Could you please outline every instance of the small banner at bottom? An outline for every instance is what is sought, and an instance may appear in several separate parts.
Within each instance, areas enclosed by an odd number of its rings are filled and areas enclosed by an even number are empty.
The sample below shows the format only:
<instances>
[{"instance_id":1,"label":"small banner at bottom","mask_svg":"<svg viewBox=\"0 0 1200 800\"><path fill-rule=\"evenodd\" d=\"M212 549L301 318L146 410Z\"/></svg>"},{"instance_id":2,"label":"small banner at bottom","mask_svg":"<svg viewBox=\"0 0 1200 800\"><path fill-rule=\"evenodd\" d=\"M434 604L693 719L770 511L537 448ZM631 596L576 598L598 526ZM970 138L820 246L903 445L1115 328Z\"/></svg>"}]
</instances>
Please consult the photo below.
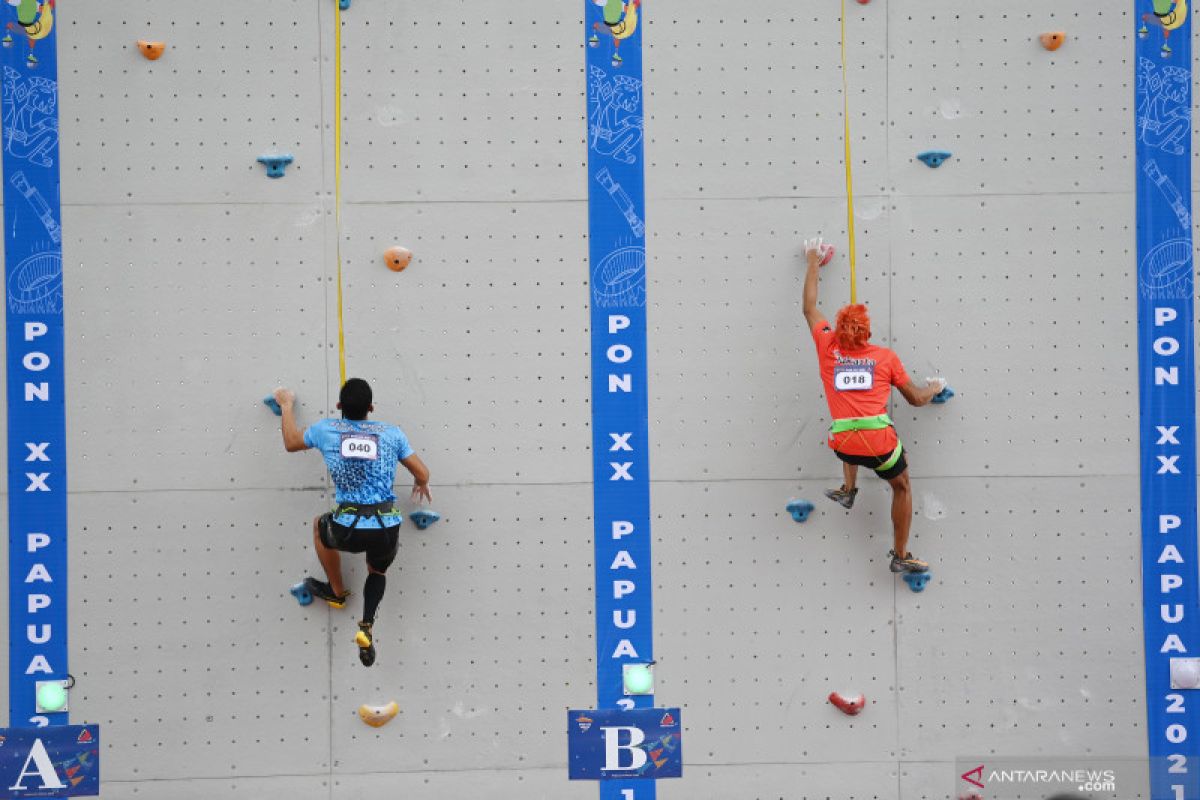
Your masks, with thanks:
<instances>
[{"instance_id":1,"label":"small banner at bottom","mask_svg":"<svg viewBox=\"0 0 1200 800\"><path fill-rule=\"evenodd\" d=\"M682 729L679 708L646 708L639 709L571 710L568 714L569 778L573 780L653 779L682 777Z\"/></svg>"},{"instance_id":2,"label":"small banner at bottom","mask_svg":"<svg viewBox=\"0 0 1200 800\"><path fill-rule=\"evenodd\" d=\"M99 725L83 726L56 726L37 728L14 728L0 729L0 791L5 798L61 798L100 795L100 736Z\"/></svg>"}]
</instances>

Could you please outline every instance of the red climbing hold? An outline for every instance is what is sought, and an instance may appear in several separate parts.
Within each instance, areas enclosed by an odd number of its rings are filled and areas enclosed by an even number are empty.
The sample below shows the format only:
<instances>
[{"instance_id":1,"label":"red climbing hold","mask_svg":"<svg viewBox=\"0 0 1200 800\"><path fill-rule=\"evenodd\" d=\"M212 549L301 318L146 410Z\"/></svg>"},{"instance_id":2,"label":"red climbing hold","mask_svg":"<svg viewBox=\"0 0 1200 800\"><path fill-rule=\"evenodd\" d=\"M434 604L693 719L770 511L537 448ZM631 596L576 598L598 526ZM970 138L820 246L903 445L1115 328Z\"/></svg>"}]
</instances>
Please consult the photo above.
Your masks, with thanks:
<instances>
[{"instance_id":1,"label":"red climbing hold","mask_svg":"<svg viewBox=\"0 0 1200 800\"><path fill-rule=\"evenodd\" d=\"M826 266L832 259L835 253L835 247L831 244L822 244L821 249L822 257L819 263L820 266Z\"/></svg>"},{"instance_id":2,"label":"red climbing hold","mask_svg":"<svg viewBox=\"0 0 1200 800\"><path fill-rule=\"evenodd\" d=\"M864 695L860 694L856 696L848 698L835 691L829 695L829 702L835 706L844 713L850 716L858 715L865 707L866 699Z\"/></svg>"}]
</instances>

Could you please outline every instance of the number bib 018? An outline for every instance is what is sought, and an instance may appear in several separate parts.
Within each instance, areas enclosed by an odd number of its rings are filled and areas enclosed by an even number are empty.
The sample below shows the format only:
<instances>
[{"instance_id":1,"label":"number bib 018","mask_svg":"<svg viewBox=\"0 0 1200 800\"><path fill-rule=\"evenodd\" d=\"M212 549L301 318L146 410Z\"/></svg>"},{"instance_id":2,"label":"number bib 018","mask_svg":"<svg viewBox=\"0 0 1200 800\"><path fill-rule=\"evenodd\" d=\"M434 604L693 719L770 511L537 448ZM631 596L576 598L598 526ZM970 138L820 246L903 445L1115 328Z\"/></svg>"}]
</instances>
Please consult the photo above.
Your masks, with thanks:
<instances>
[{"instance_id":1,"label":"number bib 018","mask_svg":"<svg viewBox=\"0 0 1200 800\"><path fill-rule=\"evenodd\" d=\"M347 433L341 435L340 450L342 458L350 460L357 460L374 461L378 460L378 436L373 434L357 433Z\"/></svg>"},{"instance_id":2,"label":"number bib 018","mask_svg":"<svg viewBox=\"0 0 1200 800\"><path fill-rule=\"evenodd\" d=\"M834 374L834 386L837 391L863 391L873 389L874 371L872 367L863 365L840 365L835 367Z\"/></svg>"}]
</instances>

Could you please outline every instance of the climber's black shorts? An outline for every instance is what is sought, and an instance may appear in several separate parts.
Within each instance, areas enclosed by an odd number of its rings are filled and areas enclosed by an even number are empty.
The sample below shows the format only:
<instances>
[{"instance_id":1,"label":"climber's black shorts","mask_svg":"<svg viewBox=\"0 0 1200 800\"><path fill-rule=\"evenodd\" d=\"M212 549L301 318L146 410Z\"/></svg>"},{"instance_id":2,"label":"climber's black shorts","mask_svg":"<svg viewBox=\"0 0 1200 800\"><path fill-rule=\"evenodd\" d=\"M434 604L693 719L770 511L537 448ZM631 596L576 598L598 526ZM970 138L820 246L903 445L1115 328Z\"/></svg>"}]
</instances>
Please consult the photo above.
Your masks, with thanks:
<instances>
[{"instance_id":1,"label":"climber's black shorts","mask_svg":"<svg viewBox=\"0 0 1200 800\"><path fill-rule=\"evenodd\" d=\"M333 513L329 512L319 517L318 528L321 541L326 547L347 553L365 553L368 566L377 572L382 573L386 571L395 558L398 548L399 525L385 528L351 528L340 524L333 520Z\"/></svg>"},{"instance_id":2,"label":"climber's black shorts","mask_svg":"<svg viewBox=\"0 0 1200 800\"><path fill-rule=\"evenodd\" d=\"M878 476L885 480L891 480L903 474L908 468L904 451L902 451L896 463L886 470L880 471L877 466L887 461L891 454L884 456L846 454L835 450L835 454L843 462L855 465L867 467L875 471Z\"/></svg>"}]
</instances>

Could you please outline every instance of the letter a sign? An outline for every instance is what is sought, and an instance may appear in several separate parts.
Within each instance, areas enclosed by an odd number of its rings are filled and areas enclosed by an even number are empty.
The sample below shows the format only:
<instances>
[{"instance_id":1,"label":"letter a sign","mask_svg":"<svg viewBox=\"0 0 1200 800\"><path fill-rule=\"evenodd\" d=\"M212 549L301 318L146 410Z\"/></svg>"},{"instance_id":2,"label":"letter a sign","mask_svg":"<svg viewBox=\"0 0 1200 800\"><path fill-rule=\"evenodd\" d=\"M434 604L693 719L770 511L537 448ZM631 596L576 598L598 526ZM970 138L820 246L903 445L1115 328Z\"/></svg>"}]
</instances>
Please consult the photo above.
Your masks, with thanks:
<instances>
[{"instance_id":1,"label":"letter a sign","mask_svg":"<svg viewBox=\"0 0 1200 800\"><path fill-rule=\"evenodd\" d=\"M8 798L61 798L99 795L99 757L100 743L98 726L55 726L40 728L0 728L0 796Z\"/></svg>"}]
</instances>

